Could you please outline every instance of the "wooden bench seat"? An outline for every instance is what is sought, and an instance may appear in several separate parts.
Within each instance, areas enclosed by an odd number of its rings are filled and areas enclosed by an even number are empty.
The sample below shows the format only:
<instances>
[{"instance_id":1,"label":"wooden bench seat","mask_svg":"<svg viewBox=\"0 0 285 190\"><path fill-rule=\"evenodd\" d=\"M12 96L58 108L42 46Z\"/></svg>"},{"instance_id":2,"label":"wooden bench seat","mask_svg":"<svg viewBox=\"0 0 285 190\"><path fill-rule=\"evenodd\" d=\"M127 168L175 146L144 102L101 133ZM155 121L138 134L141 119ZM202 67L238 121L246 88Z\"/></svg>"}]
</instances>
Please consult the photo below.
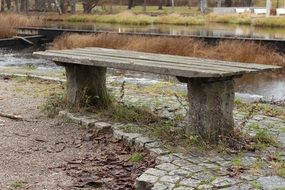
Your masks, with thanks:
<instances>
[{"instance_id":1,"label":"wooden bench seat","mask_svg":"<svg viewBox=\"0 0 285 190\"><path fill-rule=\"evenodd\" d=\"M234 100L234 78L242 76L243 74L277 70L282 67L269 65L251 64L206 59L189 57L138 52L132 51L109 49L89 47L91 48L80 48L68 50L50 50L42 52L35 52L34 54L42 58L51 60L58 64L66 68L67 82L67 101L71 104L78 105L82 102L83 94L93 97L92 102L96 105L108 105L106 85L106 69L111 68L136 71L175 76L181 82L188 83L189 113L189 127L185 128L187 133L195 132L208 142L217 143L221 136L232 134L234 125L233 112Z\"/></svg>"}]
</instances>

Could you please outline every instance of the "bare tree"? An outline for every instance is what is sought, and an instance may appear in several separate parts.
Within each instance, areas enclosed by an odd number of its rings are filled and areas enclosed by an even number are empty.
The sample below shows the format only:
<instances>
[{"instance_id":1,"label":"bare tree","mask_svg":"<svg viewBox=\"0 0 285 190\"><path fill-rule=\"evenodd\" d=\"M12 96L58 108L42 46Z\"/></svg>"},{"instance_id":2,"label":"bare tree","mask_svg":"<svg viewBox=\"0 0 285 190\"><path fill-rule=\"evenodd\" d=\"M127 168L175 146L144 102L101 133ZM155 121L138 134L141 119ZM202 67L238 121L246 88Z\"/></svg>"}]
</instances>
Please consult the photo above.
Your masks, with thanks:
<instances>
[{"instance_id":1,"label":"bare tree","mask_svg":"<svg viewBox=\"0 0 285 190\"><path fill-rule=\"evenodd\" d=\"M148 0L143 0L143 11L145 12L146 11L147 1Z\"/></svg>"},{"instance_id":2,"label":"bare tree","mask_svg":"<svg viewBox=\"0 0 285 190\"><path fill-rule=\"evenodd\" d=\"M19 12L19 0L14 0L15 6L15 11L18 12Z\"/></svg>"},{"instance_id":3,"label":"bare tree","mask_svg":"<svg viewBox=\"0 0 285 190\"><path fill-rule=\"evenodd\" d=\"M23 12L27 12L28 10L28 2L29 4L28 0L21 0L20 11Z\"/></svg>"},{"instance_id":4,"label":"bare tree","mask_svg":"<svg viewBox=\"0 0 285 190\"><path fill-rule=\"evenodd\" d=\"M158 10L162 10L163 8L164 0L159 0L159 3Z\"/></svg>"},{"instance_id":5,"label":"bare tree","mask_svg":"<svg viewBox=\"0 0 285 190\"><path fill-rule=\"evenodd\" d=\"M188 8L191 9L192 4L192 0L188 0Z\"/></svg>"},{"instance_id":6,"label":"bare tree","mask_svg":"<svg viewBox=\"0 0 285 190\"><path fill-rule=\"evenodd\" d=\"M12 4L11 0L6 0L7 9L10 10L11 10L11 6Z\"/></svg>"},{"instance_id":7,"label":"bare tree","mask_svg":"<svg viewBox=\"0 0 285 190\"><path fill-rule=\"evenodd\" d=\"M5 3L4 5L4 0L0 0L0 3L1 9L0 9L2 13L4 10Z\"/></svg>"},{"instance_id":8,"label":"bare tree","mask_svg":"<svg viewBox=\"0 0 285 190\"><path fill-rule=\"evenodd\" d=\"M206 0L199 0L199 7L198 7L201 12L204 13L207 9L208 5L208 1Z\"/></svg>"},{"instance_id":9,"label":"bare tree","mask_svg":"<svg viewBox=\"0 0 285 190\"><path fill-rule=\"evenodd\" d=\"M82 0L84 13L88 13L87 14L91 13L92 9L97 6L100 0Z\"/></svg>"},{"instance_id":10,"label":"bare tree","mask_svg":"<svg viewBox=\"0 0 285 190\"><path fill-rule=\"evenodd\" d=\"M128 0L128 9L131 9L133 6L134 0Z\"/></svg>"},{"instance_id":11,"label":"bare tree","mask_svg":"<svg viewBox=\"0 0 285 190\"><path fill-rule=\"evenodd\" d=\"M71 8L71 13L74 14L76 13L76 6L77 0L71 0L70 4Z\"/></svg>"},{"instance_id":12,"label":"bare tree","mask_svg":"<svg viewBox=\"0 0 285 190\"><path fill-rule=\"evenodd\" d=\"M225 0L225 6L227 7L231 7L232 5L232 0Z\"/></svg>"}]
</instances>

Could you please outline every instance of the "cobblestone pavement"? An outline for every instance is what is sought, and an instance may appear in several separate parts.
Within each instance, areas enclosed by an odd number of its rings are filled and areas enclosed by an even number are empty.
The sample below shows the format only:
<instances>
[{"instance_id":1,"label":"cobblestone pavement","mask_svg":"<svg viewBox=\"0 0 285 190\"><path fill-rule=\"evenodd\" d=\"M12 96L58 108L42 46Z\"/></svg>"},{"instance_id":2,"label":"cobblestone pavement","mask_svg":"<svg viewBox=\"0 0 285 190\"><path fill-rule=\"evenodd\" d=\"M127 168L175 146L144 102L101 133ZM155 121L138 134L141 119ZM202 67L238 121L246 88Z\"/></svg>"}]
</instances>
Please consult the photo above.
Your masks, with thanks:
<instances>
[{"instance_id":1,"label":"cobblestone pavement","mask_svg":"<svg viewBox=\"0 0 285 190\"><path fill-rule=\"evenodd\" d=\"M137 179L137 189L165 190L172 189L178 190L199 189L234 189L232 190L263 189L268 190L285 189L285 165L285 123L284 119L262 115L257 112L252 115L248 120L243 130L250 135L254 136L262 131L266 131L276 139L279 147L268 146L260 151L250 152L244 152L237 154L216 154L218 153L184 155L180 153L171 153L161 147L162 142L153 141L137 135L125 133L117 129L113 132L120 138L128 138L133 140L137 144L142 145L150 150L151 153L157 156L157 164L155 168L149 169ZM163 117L172 119L179 114L186 115L187 102L182 98L167 95L167 84L165 84L164 93L154 95L146 94L142 96L137 96L137 91L132 89L125 92L125 97L124 101L131 104L144 105L146 104L151 107L154 112L156 112ZM236 124L242 123L248 114L234 109L234 115ZM278 159L278 163L284 166L278 168L274 159ZM278 109L285 109L284 107L278 107Z\"/></svg>"},{"instance_id":2,"label":"cobblestone pavement","mask_svg":"<svg viewBox=\"0 0 285 190\"><path fill-rule=\"evenodd\" d=\"M184 155L180 153L171 153L165 149L161 148L161 141L154 140L137 133L126 133L120 128L124 125L118 124L112 124L113 132L116 138L121 139L130 144L136 146L144 147L149 150L152 155L157 157L157 165L153 168L149 169L137 179L136 185L137 189L167 190L170 189L180 190L197 189L214 189L235 190L259 189L272 190L285 188L285 179L277 175L269 158L272 155L278 153L280 157L279 159L284 162L285 158L285 152L283 148L279 148L269 147L263 151L257 153L245 152L241 155L229 154L218 154L196 155ZM110 126L108 123L100 122L93 118L89 118L85 116L77 116L63 111L59 115L66 116L83 125L94 126L101 128L105 126ZM284 121L275 118L265 117L257 116L254 120L262 124L279 124L273 131L282 131L285 127ZM234 171L233 169L238 159L240 171ZM283 145L284 141L281 134L278 139Z\"/></svg>"}]
</instances>

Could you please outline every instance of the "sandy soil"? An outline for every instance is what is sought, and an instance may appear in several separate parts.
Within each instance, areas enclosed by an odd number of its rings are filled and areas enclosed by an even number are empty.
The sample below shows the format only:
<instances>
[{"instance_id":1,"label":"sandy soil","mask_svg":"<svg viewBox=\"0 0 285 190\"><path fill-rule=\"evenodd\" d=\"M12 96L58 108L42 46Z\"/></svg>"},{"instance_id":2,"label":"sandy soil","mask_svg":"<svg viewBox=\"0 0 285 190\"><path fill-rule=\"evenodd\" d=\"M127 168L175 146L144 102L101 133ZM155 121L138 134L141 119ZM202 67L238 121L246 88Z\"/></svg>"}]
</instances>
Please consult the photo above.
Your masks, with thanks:
<instances>
[{"instance_id":1,"label":"sandy soil","mask_svg":"<svg viewBox=\"0 0 285 190\"><path fill-rule=\"evenodd\" d=\"M0 190L13 189L46 190L69 189L78 189L74 187L84 187L84 183L93 182L96 180L100 182L101 189L114 189L119 188L114 186L108 188L107 180L111 184L116 185L112 178L108 173L115 168L119 168L116 175L125 172L120 165L124 165L124 161L131 150L117 141L106 140L110 134L106 134L94 140L89 138L92 131L88 130L59 118L46 118L40 111L40 106L44 103L45 95L39 95L39 92L47 92L44 84L36 84L32 82L21 82L10 79L6 80L0 79L0 112L18 114L24 118L24 121L18 121L10 119L4 117L0 117ZM107 163L101 162L106 160L106 156L111 156L117 152L124 152L123 156L119 157L110 169L103 168ZM148 166L144 163L141 170L139 166L134 174L126 173L129 180L134 180L137 175ZM132 186L130 181L124 182L131 190Z\"/></svg>"}]
</instances>

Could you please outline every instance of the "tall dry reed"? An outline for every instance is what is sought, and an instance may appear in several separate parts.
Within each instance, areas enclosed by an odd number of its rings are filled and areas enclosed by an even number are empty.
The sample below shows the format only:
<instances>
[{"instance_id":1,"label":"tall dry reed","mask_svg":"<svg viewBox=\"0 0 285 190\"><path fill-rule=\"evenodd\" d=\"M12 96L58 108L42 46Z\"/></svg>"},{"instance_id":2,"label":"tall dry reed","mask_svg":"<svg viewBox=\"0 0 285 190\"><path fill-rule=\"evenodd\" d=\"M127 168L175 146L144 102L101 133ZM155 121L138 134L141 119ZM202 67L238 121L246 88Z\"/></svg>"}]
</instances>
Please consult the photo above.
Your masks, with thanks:
<instances>
[{"instance_id":1,"label":"tall dry reed","mask_svg":"<svg viewBox=\"0 0 285 190\"><path fill-rule=\"evenodd\" d=\"M0 16L0 38L3 38L10 37L16 34L16 32L15 28L17 27L34 26L38 26L43 24L43 20L41 18L33 16L29 16L18 14L7 14L1 13Z\"/></svg>"},{"instance_id":2,"label":"tall dry reed","mask_svg":"<svg viewBox=\"0 0 285 190\"><path fill-rule=\"evenodd\" d=\"M264 64L285 65L285 61L284 56L280 54L275 50L262 45L251 42L229 41L225 41L221 42L216 45L209 45L202 41L189 38L179 38L157 37L126 36L125 35L113 34L86 35L71 34L73 35L64 35L55 40L51 49L69 49L79 47L96 47L131 50L146 52L166 54L186 56L198 57L222 60Z\"/></svg>"}]
</instances>

